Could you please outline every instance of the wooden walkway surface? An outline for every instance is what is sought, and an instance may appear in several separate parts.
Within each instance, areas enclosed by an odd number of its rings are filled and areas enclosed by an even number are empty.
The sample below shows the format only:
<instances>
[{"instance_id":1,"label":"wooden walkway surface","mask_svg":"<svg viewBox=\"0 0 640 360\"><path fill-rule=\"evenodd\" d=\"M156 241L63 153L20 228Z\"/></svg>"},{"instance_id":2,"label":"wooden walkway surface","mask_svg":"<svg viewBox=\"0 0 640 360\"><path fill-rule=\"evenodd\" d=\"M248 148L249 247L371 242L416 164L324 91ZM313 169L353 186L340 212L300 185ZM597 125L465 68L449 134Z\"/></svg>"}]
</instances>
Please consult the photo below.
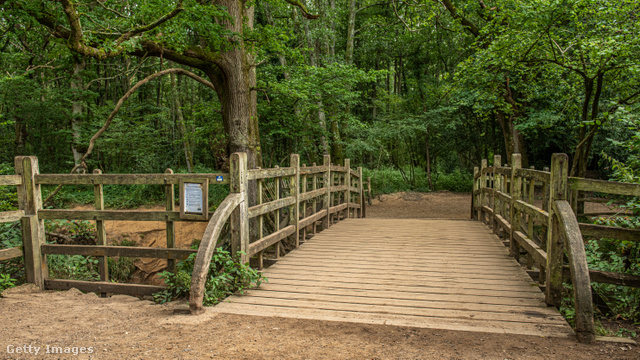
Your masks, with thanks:
<instances>
[{"instance_id":1,"label":"wooden walkway surface","mask_svg":"<svg viewBox=\"0 0 640 360\"><path fill-rule=\"evenodd\" d=\"M263 272L269 280L258 289L248 291L243 295L235 295L213 308L214 312L405 326L440 329L557 337L572 335L572 330L556 309L545 306L543 295L498 239L480 222L457 220L347 219L319 233Z\"/></svg>"}]
</instances>

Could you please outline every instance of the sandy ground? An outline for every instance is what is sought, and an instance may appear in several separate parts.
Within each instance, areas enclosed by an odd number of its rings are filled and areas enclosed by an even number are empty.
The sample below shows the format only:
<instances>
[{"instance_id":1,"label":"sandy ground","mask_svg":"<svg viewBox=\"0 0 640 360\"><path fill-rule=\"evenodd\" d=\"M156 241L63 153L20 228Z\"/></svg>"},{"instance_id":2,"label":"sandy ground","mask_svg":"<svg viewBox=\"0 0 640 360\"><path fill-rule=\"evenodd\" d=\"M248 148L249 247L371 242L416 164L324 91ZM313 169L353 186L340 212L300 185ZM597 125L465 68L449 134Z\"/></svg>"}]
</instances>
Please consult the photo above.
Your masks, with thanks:
<instances>
[{"instance_id":1,"label":"sandy ground","mask_svg":"<svg viewBox=\"0 0 640 360\"><path fill-rule=\"evenodd\" d=\"M98 297L93 293L83 294L76 290L64 292L42 292L30 285L5 290L5 297L0 299L0 359L299 359L624 359L640 359L640 351L637 346L618 343L579 344L571 339L562 339L421 329L391 326L216 314L210 312L198 317L176 314L172 311L181 304L156 305L150 302L127 296ZM368 208L368 217L407 218L425 217L468 218L471 196L446 193L422 194L407 193L384 196ZM126 224L108 231L113 237L140 237L140 232L145 233L140 240L150 245L157 233L162 233L161 224L146 223L146 225ZM187 244L205 228L200 229L186 227L178 243Z\"/></svg>"}]
</instances>

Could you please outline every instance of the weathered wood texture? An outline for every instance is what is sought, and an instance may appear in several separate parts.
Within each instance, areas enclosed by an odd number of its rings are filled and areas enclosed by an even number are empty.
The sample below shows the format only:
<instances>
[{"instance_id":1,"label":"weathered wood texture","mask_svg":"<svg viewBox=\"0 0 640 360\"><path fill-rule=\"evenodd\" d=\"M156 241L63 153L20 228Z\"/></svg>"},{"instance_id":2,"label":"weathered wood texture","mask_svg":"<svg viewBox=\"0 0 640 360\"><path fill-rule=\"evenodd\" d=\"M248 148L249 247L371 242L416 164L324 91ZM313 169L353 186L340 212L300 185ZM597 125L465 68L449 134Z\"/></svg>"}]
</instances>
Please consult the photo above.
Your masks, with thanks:
<instances>
[{"instance_id":1,"label":"weathered wood texture","mask_svg":"<svg viewBox=\"0 0 640 360\"><path fill-rule=\"evenodd\" d=\"M191 254L197 252L197 250L187 249L172 249L141 247L117 246L89 245L72 245L50 244L43 244L41 247L42 254L77 255L101 257L123 257L146 258L154 258L165 259L182 260L186 258Z\"/></svg>"},{"instance_id":2,"label":"weathered wood texture","mask_svg":"<svg viewBox=\"0 0 640 360\"><path fill-rule=\"evenodd\" d=\"M2 260L6 260L14 258L23 256L23 249L20 247L12 247L14 248L1 249L0 252L0 261Z\"/></svg>"},{"instance_id":3,"label":"weathered wood texture","mask_svg":"<svg viewBox=\"0 0 640 360\"><path fill-rule=\"evenodd\" d=\"M75 288L81 291L90 292L109 293L122 294L136 296L145 296L152 295L165 289L165 287L161 286L134 284L128 284L105 282L99 281L93 282L85 281L67 280L47 279L43 282L45 283L45 288L49 290L68 290L72 288Z\"/></svg>"},{"instance_id":4,"label":"weathered wood texture","mask_svg":"<svg viewBox=\"0 0 640 360\"><path fill-rule=\"evenodd\" d=\"M229 173L191 174L175 174L165 173L163 174L39 174L35 176L35 180L36 184L50 184L56 185L60 184L77 185L96 185L101 184L105 185L109 184L128 185L154 185L179 184L181 179L185 182L189 182L189 180L194 180L206 178L212 184L229 184ZM215 180L222 175L223 181Z\"/></svg>"},{"instance_id":5,"label":"weathered wood texture","mask_svg":"<svg viewBox=\"0 0 640 360\"><path fill-rule=\"evenodd\" d=\"M351 219L336 224L327 231L319 233L263 273L270 281L242 295L235 295L215 307L214 311L225 313L355 322L456 330L563 337L572 334L572 330L556 310L545 305L543 295L513 259L498 239L482 224L470 221Z\"/></svg>"}]
</instances>

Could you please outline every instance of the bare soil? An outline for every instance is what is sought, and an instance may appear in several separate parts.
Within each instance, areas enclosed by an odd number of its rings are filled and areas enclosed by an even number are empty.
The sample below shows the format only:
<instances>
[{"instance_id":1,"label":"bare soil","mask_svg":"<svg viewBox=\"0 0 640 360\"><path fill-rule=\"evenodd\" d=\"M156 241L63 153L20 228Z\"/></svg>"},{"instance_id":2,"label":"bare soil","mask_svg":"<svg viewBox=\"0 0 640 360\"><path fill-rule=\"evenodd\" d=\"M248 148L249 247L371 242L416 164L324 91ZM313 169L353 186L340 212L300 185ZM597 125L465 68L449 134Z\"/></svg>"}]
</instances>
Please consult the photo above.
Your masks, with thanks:
<instances>
[{"instance_id":1,"label":"bare soil","mask_svg":"<svg viewBox=\"0 0 640 360\"><path fill-rule=\"evenodd\" d=\"M100 298L93 293L83 294L75 289L66 292L40 291L31 284L5 291L0 301L0 359L115 359L414 359L640 359L640 350L637 346L619 343L578 344L574 339L541 338L537 337L449 331L404 327L218 314L212 312L196 317L174 313L174 309L184 304L177 302L161 305L127 296ZM405 193L382 197L367 208L367 217L406 218L425 217L467 219L470 211L470 196L466 194L437 193L425 194ZM163 246L162 240L155 238L163 233L164 223L128 224L109 224L108 233L113 239L134 238L146 245ZM179 245L186 246L203 234L204 224L193 224L179 231ZM17 348L32 352L26 354L17 352Z\"/></svg>"}]
</instances>

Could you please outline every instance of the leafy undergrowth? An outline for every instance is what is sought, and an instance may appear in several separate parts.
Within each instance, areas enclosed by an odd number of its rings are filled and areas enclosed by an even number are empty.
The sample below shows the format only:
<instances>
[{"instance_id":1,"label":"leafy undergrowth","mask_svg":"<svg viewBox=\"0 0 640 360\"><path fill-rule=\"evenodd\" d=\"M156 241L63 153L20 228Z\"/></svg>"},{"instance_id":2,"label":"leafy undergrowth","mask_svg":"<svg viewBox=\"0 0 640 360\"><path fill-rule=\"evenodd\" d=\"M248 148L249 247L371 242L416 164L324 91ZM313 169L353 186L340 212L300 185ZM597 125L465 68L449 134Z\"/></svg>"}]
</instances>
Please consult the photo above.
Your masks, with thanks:
<instances>
[{"instance_id":1,"label":"leafy undergrowth","mask_svg":"<svg viewBox=\"0 0 640 360\"><path fill-rule=\"evenodd\" d=\"M221 248L217 248L214 253L210 266L208 275L205 286L205 290L203 302L204 306L212 306L217 304L230 295L236 292L242 293L245 289L259 286L262 282L267 280L262 274L253 269L247 264L242 264L237 257L232 257L229 252ZM189 297L191 282L191 276L195 260L196 254L191 254L188 258L176 264L176 273L166 271L160 274L167 286L167 290L154 294L154 298L157 303L165 303L177 299Z\"/></svg>"}]
</instances>

